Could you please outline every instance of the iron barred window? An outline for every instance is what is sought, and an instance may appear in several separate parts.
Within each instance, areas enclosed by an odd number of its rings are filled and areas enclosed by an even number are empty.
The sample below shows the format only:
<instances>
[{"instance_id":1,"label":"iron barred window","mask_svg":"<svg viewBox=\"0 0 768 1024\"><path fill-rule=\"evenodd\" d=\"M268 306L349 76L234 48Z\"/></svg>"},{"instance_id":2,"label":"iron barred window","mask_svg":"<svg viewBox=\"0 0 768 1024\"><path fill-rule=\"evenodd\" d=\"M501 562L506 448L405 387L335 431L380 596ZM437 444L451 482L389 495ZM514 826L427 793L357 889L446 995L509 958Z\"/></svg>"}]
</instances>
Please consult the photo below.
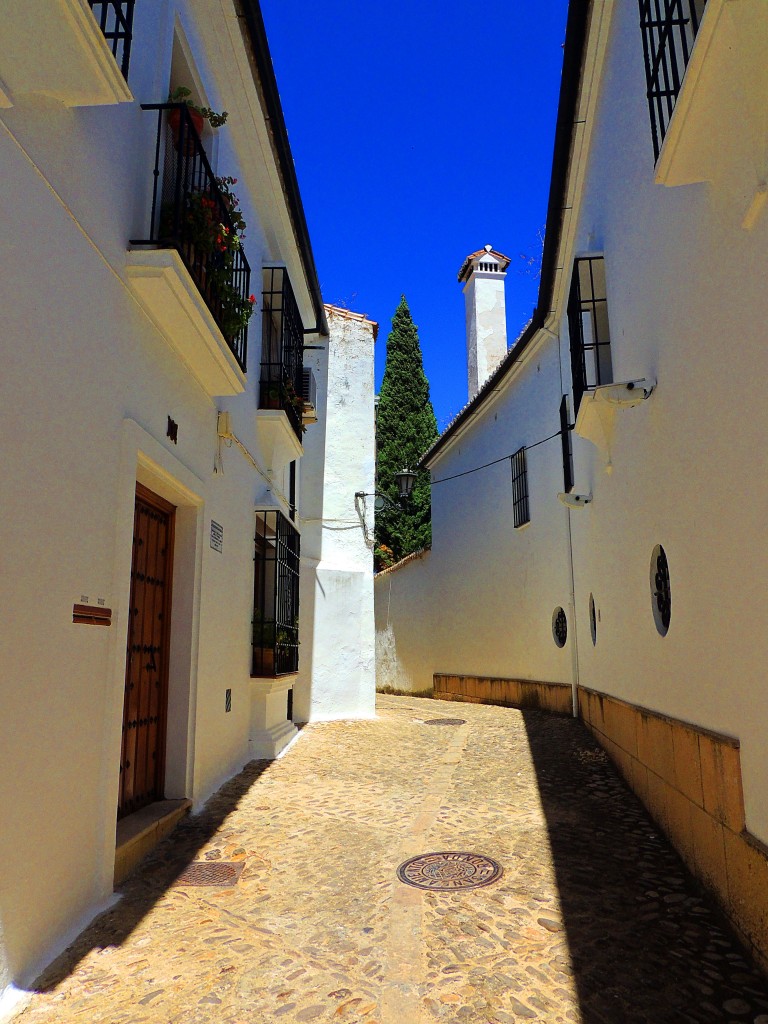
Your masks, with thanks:
<instances>
[{"instance_id":1,"label":"iron barred window","mask_svg":"<svg viewBox=\"0 0 768 1024\"><path fill-rule=\"evenodd\" d=\"M273 677L298 670L299 581L300 537L292 523L277 510L257 512L255 538L254 602L252 643L253 653L251 676L256 677Z\"/></svg>"},{"instance_id":2,"label":"iron barred window","mask_svg":"<svg viewBox=\"0 0 768 1024\"><path fill-rule=\"evenodd\" d=\"M105 38L108 43L126 81L128 76L132 33L132 26L135 0L89 0L90 6Z\"/></svg>"},{"instance_id":3,"label":"iron barred window","mask_svg":"<svg viewBox=\"0 0 768 1024\"><path fill-rule=\"evenodd\" d=\"M567 396L563 395L560 407L560 429L562 449L564 488L564 493L570 493L574 485L572 443L571 433L572 427L569 421Z\"/></svg>"},{"instance_id":4,"label":"iron barred window","mask_svg":"<svg viewBox=\"0 0 768 1024\"><path fill-rule=\"evenodd\" d=\"M522 526L530 521L528 493L526 454L525 447L521 447L511 458L513 505L513 520L515 529Z\"/></svg>"},{"instance_id":5,"label":"iron barred window","mask_svg":"<svg viewBox=\"0 0 768 1024\"><path fill-rule=\"evenodd\" d=\"M613 382L607 304L605 267L603 257L580 258L575 261L567 310L570 340L573 392L573 416L577 415L582 395L587 389Z\"/></svg>"},{"instance_id":6,"label":"iron barred window","mask_svg":"<svg viewBox=\"0 0 768 1024\"><path fill-rule=\"evenodd\" d=\"M657 160L670 122L707 0L639 0L639 4L650 118L655 160Z\"/></svg>"},{"instance_id":7,"label":"iron barred window","mask_svg":"<svg viewBox=\"0 0 768 1024\"><path fill-rule=\"evenodd\" d=\"M298 438L302 437L303 387L303 324L286 269L282 267L264 267L261 369L259 407L263 409L280 409L285 412Z\"/></svg>"}]
</instances>

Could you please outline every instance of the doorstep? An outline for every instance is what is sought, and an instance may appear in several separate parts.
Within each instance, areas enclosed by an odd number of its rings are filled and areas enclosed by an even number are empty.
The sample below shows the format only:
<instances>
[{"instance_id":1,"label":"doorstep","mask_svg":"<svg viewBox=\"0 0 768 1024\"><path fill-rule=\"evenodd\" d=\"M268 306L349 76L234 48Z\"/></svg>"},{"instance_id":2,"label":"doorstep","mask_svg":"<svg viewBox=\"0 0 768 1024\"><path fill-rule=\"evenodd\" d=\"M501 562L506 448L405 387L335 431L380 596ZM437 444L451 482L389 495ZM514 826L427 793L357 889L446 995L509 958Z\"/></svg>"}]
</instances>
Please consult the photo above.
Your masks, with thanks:
<instances>
[{"instance_id":1,"label":"doorstep","mask_svg":"<svg viewBox=\"0 0 768 1024\"><path fill-rule=\"evenodd\" d=\"M158 801L122 819L117 822L114 880L114 886L118 885L130 875L144 857L167 835L173 830L178 823L189 811L193 801L187 799Z\"/></svg>"}]
</instances>

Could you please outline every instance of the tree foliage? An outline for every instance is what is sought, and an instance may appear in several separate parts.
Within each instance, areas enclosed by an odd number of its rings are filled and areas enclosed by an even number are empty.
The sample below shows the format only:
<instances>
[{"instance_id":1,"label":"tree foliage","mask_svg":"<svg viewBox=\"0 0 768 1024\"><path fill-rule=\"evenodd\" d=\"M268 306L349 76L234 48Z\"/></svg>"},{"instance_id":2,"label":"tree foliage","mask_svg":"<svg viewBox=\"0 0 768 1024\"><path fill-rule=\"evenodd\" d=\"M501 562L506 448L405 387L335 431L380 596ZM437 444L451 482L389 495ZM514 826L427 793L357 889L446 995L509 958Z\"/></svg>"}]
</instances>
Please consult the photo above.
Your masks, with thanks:
<instances>
[{"instance_id":1,"label":"tree foliage","mask_svg":"<svg viewBox=\"0 0 768 1024\"><path fill-rule=\"evenodd\" d=\"M424 372L417 328L414 324L404 295L393 317L392 330L388 338L385 371L379 399L376 434L377 444L377 490L398 505L398 492L395 474L405 467L414 469L419 459L438 437L436 421L429 395L429 384ZM377 546L387 557L383 560L379 551L378 568L431 544L431 510L430 475L427 470L420 470L411 497L403 502L399 509L385 508L376 512L375 533Z\"/></svg>"}]
</instances>

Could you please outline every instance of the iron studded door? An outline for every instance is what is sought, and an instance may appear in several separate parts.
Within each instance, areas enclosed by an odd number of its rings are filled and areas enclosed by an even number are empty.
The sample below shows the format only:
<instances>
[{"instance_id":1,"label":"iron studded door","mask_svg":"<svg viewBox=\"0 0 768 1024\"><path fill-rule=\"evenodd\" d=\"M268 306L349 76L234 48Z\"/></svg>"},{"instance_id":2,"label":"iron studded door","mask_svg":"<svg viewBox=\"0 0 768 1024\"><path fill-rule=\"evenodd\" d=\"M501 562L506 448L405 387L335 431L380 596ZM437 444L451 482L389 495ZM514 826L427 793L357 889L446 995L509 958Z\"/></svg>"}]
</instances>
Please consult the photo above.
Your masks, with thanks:
<instances>
[{"instance_id":1,"label":"iron studded door","mask_svg":"<svg viewBox=\"0 0 768 1024\"><path fill-rule=\"evenodd\" d=\"M165 763L166 722L173 544L175 507L141 485L137 484L135 505L130 604L127 643L125 688L118 811L120 818L162 798Z\"/></svg>"}]
</instances>

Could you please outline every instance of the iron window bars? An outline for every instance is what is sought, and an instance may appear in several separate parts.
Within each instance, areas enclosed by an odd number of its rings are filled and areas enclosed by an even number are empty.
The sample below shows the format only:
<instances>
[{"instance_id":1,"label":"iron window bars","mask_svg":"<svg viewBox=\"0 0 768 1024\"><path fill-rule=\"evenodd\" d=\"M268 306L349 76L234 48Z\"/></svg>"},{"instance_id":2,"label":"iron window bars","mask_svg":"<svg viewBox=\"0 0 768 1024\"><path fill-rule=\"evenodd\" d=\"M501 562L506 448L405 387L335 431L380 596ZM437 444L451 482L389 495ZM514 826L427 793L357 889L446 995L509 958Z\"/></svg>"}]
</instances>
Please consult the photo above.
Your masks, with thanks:
<instances>
[{"instance_id":1,"label":"iron window bars","mask_svg":"<svg viewBox=\"0 0 768 1024\"><path fill-rule=\"evenodd\" d=\"M564 491L566 494L572 491L574 483L572 444L571 432L572 426L569 421L567 396L563 395L559 410L563 468Z\"/></svg>"},{"instance_id":2,"label":"iron window bars","mask_svg":"<svg viewBox=\"0 0 768 1024\"><path fill-rule=\"evenodd\" d=\"M88 0L90 7L99 24L101 30L126 81L128 76L132 33L132 29L135 0Z\"/></svg>"},{"instance_id":3,"label":"iron window bars","mask_svg":"<svg viewBox=\"0 0 768 1024\"><path fill-rule=\"evenodd\" d=\"M668 128L707 0L639 0L639 4L650 118L655 160L657 160Z\"/></svg>"},{"instance_id":4,"label":"iron window bars","mask_svg":"<svg viewBox=\"0 0 768 1024\"><path fill-rule=\"evenodd\" d=\"M252 643L253 654L251 676L256 677L273 677L298 671L298 638L300 536L293 524L278 510L257 512L255 538L254 605Z\"/></svg>"},{"instance_id":5,"label":"iron window bars","mask_svg":"<svg viewBox=\"0 0 768 1024\"><path fill-rule=\"evenodd\" d=\"M671 587L669 569L667 557L663 547L658 546L655 561L655 569L653 581L654 585L654 596L658 613L658 619L662 627L659 631L664 635L668 631L671 619Z\"/></svg>"},{"instance_id":6,"label":"iron window bars","mask_svg":"<svg viewBox=\"0 0 768 1024\"><path fill-rule=\"evenodd\" d=\"M612 382L612 371L609 329L607 310L606 277L603 256L575 259L567 312L569 328L572 373L574 418L577 414L583 393L590 388Z\"/></svg>"},{"instance_id":7,"label":"iron window bars","mask_svg":"<svg viewBox=\"0 0 768 1024\"><path fill-rule=\"evenodd\" d=\"M559 648L563 648L567 641L567 631L568 633L567 618L564 610L561 606L556 611L553 621L553 635L556 644Z\"/></svg>"},{"instance_id":8,"label":"iron window bars","mask_svg":"<svg viewBox=\"0 0 768 1024\"><path fill-rule=\"evenodd\" d=\"M279 409L285 412L298 439L302 438L303 390L303 325L287 272L284 267L268 266L263 269L263 303L261 369L259 407L263 409Z\"/></svg>"},{"instance_id":9,"label":"iron window bars","mask_svg":"<svg viewBox=\"0 0 768 1024\"><path fill-rule=\"evenodd\" d=\"M528 494L526 452L525 447L521 447L511 458L513 505L513 520L515 529L530 522Z\"/></svg>"},{"instance_id":10,"label":"iron window bars","mask_svg":"<svg viewBox=\"0 0 768 1024\"><path fill-rule=\"evenodd\" d=\"M249 306L250 267L241 247L224 246L222 228L234 236L235 232L227 201L212 170L186 104L143 104L142 109L157 112L157 134L149 238L131 240L131 244L176 249L200 292L224 338L242 370L246 371L247 343L247 326L243 326L243 310Z\"/></svg>"}]
</instances>

